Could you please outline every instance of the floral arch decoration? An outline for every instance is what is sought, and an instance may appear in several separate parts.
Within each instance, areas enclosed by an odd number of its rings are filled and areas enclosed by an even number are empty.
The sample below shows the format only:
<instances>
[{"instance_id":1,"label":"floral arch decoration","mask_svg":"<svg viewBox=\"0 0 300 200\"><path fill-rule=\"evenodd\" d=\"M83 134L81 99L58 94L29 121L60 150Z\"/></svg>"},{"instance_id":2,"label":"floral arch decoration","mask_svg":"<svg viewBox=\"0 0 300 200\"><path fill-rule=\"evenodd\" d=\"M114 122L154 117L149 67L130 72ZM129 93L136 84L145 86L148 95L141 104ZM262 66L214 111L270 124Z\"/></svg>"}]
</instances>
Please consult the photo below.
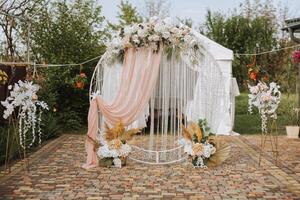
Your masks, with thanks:
<instances>
[{"instance_id":1,"label":"floral arch decoration","mask_svg":"<svg viewBox=\"0 0 300 200\"><path fill-rule=\"evenodd\" d=\"M116 98L119 98L118 104L126 103L130 95L129 101L133 104L137 101L137 105L145 99L145 104L132 114L128 124L124 123L128 128L147 128L143 133L135 137L132 146L133 150L129 158L140 162L152 164L165 164L179 161L185 158L184 150L177 142L182 136L182 128L190 121L195 121L201 118L206 118L213 132L219 128L219 120L223 114L221 109L224 104L222 97L225 92L220 68L213 55L208 51L209 46L197 36L197 32L186 26L168 19L162 20L154 16L148 22L127 26L108 43L106 51L98 63L94 71L90 86L90 93L91 103L97 96L101 98L98 103L109 102L104 106L95 105L98 111L89 112L89 122L93 121L94 126L89 123L89 136L95 139L103 137L104 123L112 125L117 121L112 117L116 117L117 110L111 113L111 109L116 109ZM129 66L136 66L131 68L133 77L127 88L124 85L123 81L128 79L130 73L124 69ZM144 91L147 95L142 96L138 93L140 88L148 88L149 94ZM97 151L92 157L87 147L88 157L87 163L92 163ZM145 84L144 78L156 74L154 79L149 78ZM132 92L129 87L137 87ZM118 118L124 122L128 118ZM126 109L120 105L119 110ZM97 137L94 132L100 133ZM147 86L153 83L153 87ZM126 113L130 113L127 108ZM94 118L95 114L99 117Z\"/></svg>"}]
</instances>

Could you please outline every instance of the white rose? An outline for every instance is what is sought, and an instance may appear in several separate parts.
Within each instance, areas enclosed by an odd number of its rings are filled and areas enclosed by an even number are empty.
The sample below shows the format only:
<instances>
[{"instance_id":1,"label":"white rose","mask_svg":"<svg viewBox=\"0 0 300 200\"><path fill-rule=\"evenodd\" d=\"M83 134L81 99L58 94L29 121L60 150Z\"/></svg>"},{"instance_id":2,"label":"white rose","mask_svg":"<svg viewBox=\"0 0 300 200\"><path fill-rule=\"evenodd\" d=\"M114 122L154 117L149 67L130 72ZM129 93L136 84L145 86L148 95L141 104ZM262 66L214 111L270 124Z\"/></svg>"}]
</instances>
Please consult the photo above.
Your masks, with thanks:
<instances>
[{"instance_id":1,"label":"white rose","mask_svg":"<svg viewBox=\"0 0 300 200\"><path fill-rule=\"evenodd\" d=\"M128 26L124 28L124 34L127 35L131 35L133 32L133 28L130 26Z\"/></svg>"},{"instance_id":2,"label":"white rose","mask_svg":"<svg viewBox=\"0 0 300 200\"><path fill-rule=\"evenodd\" d=\"M167 39L171 36L170 32L166 31L162 33L162 37L166 39Z\"/></svg>"},{"instance_id":3,"label":"white rose","mask_svg":"<svg viewBox=\"0 0 300 200\"><path fill-rule=\"evenodd\" d=\"M177 29L179 30L175 33L176 37L183 37L183 31L179 29Z\"/></svg>"},{"instance_id":4,"label":"white rose","mask_svg":"<svg viewBox=\"0 0 300 200\"><path fill-rule=\"evenodd\" d=\"M180 30L176 27L172 27L170 30L170 32L175 33L176 33Z\"/></svg>"},{"instance_id":5,"label":"white rose","mask_svg":"<svg viewBox=\"0 0 300 200\"><path fill-rule=\"evenodd\" d=\"M157 23L154 27L154 31L158 33L161 33L164 29L164 27L162 23Z\"/></svg>"},{"instance_id":6,"label":"white rose","mask_svg":"<svg viewBox=\"0 0 300 200\"><path fill-rule=\"evenodd\" d=\"M150 42L150 48L151 48L156 51L158 48L157 44L152 42L151 44Z\"/></svg>"},{"instance_id":7,"label":"white rose","mask_svg":"<svg viewBox=\"0 0 300 200\"><path fill-rule=\"evenodd\" d=\"M138 45L140 42L139 38L137 34L133 35L132 38L133 42L137 43Z\"/></svg>"},{"instance_id":8,"label":"white rose","mask_svg":"<svg viewBox=\"0 0 300 200\"><path fill-rule=\"evenodd\" d=\"M158 35L154 34L155 35L152 35L148 37L149 41L153 41L156 42L160 40L160 37Z\"/></svg>"},{"instance_id":9,"label":"white rose","mask_svg":"<svg viewBox=\"0 0 300 200\"><path fill-rule=\"evenodd\" d=\"M144 38L145 37L147 32L146 31L145 29L139 29L137 33L139 37Z\"/></svg>"}]
</instances>

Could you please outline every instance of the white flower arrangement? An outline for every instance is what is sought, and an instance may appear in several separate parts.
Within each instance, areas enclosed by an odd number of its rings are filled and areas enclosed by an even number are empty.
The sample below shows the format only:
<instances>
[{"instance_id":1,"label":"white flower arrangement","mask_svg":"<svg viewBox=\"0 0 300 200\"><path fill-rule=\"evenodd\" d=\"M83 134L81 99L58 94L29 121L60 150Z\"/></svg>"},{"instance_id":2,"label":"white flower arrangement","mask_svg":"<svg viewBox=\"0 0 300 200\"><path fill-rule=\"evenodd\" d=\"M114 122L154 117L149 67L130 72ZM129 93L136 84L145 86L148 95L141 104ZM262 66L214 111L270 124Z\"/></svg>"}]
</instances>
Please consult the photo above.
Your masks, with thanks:
<instances>
[{"instance_id":1,"label":"white flower arrangement","mask_svg":"<svg viewBox=\"0 0 300 200\"><path fill-rule=\"evenodd\" d=\"M280 86L273 82L269 84L269 87L266 83L262 82L260 82L255 86L248 85L248 86L250 93L248 96L249 97L248 104L248 110L252 115L253 111L253 106L257 108L261 117L262 122L261 120L262 131L263 133L267 133L267 123L269 118L277 119L277 113L276 113L281 97L281 93L279 90Z\"/></svg>"},{"instance_id":2,"label":"white flower arrangement","mask_svg":"<svg viewBox=\"0 0 300 200\"><path fill-rule=\"evenodd\" d=\"M199 48L199 43L196 38L191 32L191 29L183 24L177 23L168 18L161 20L157 17L153 17L147 22L127 26L123 29L122 29L120 34L113 36L113 38L110 42L106 44L107 48L105 56L103 62L108 64L114 61L114 58L121 54L125 50L123 49L133 47L137 48L145 46L150 48L154 51L158 51L162 46L167 47L176 47L184 51L189 51L195 48L197 51Z\"/></svg>"},{"instance_id":3,"label":"white flower arrangement","mask_svg":"<svg viewBox=\"0 0 300 200\"><path fill-rule=\"evenodd\" d=\"M14 87L10 86L7 88L10 90L10 94L6 99L6 100L1 102L5 109L4 111L3 118L6 119L19 107L17 116L19 120L18 127L19 125L19 132L20 146L24 149L33 145L36 139L36 134L38 134L39 139L39 143L41 143L41 130L40 126L41 120L41 116L44 109L48 110L48 105L44 102L38 100L37 93L39 89L38 85L31 82L24 82L20 80L18 83L15 83ZM28 146L25 143L29 131L31 131L32 139Z\"/></svg>"},{"instance_id":4,"label":"white flower arrangement","mask_svg":"<svg viewBox=\"0 0 300 200\"><path fill-rule=\"evenodd\" d=\"M113 161L114 166L117 167L122 167L122 162L120 162L121 160L126 161L126 159L132 150L131 146L127 143L134 135L140 132L140 130L138 129L134 129L126 130L126 128L122 122L121 120L116 126L111 128L105 123L104 126L104 130L99 133L97 138L99 145L97 152L98 157L100 158L100 163L101 161L105 162L107 160Z\"/></svg>"},{"instance_id":5,"label":"white flower arrangement","mask_svg":"<svg viewBox=\"0 0 300 200\"><path fill-rule=\"evenodd\" d=\"M207 166L206 164L210 158L210 157L216 153L216 149L215 145L211 139L213 138L211 138L214 134L210 133L210 128L208 127L206 119L199 119L198 123L192 122L191 121L186 129L183 125L183 135L184 137L178 141L179 145L183 147L184 148L184 152L188 154L192 159L192 163L195 167L206 168Z\"/></svg>"},{"instance_id":6,"label":"white flower arrangement","mask_svg":"<svg viewBox=\"0 0 300 200\"><path fill-rule=\"evenodd\" d=\"M97 156L98 155L100 159L105 158L113 158L113 162L115 167L121 168L122 167L120 157L127 157L132 150L131 146L126 143L125 144L121 142L119 148L115 148L114 145L114 143L115 141L110 142L110 143L105 140L105 134L107 133L100 133L98 137L98 140L101 146L99 148L97 152Z\"/></svg>"},{"instance_id":7,"label":"white flower arrangement","mask_svg":"<svg viewBox=\"0 0 300 200\"><path fill-rule=\"evenodd\" d=\"M178 144L184 147L184 152L188 154L190 156L196 158L196 162L194 166L196 167L205 168L207 167L204 161L205 159L209 159L216 151L216 148L211 144L207 142L203 143L197 142L193 142L184 138L183 138L179 140Z\"/></svg>"}]
</instances>

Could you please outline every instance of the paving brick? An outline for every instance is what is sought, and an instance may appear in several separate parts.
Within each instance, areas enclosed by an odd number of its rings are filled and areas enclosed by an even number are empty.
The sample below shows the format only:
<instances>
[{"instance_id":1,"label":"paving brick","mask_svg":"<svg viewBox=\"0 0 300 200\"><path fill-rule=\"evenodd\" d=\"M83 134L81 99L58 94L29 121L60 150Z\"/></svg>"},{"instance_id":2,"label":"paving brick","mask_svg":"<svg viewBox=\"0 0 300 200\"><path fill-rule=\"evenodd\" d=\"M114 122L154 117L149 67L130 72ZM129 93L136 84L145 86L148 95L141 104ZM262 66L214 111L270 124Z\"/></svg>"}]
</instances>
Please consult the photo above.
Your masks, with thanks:
<instances>
[{"instance_id":1,"label":"paving brick","mask_svg":"<svg viewBox=\"0 0 300 200\"><path fill-rule=\"evenodd\" d=\"M30 169L28 173L24 168L24 162L17 162L11 169L11 173L0 171L0 199L51 199L55 200L66 199L86 199L90 200L125 199L129 200L140 199L213 199L300 199L300 182L300 140L289 140L284 137L279 137L279 165L275 166L271 160L270 154L263 155L262 166L258 166L259 144L260 136L221 137L232 145L232 150L230 156L223 165L208 169L194 169L185 162L166 166L143 165L129 160L127 166L121 169L97 167L87 171L80 167L85 159L84 143L85 135L65 135L52 141L30 156Z\"/></svg>"}]
</instances>

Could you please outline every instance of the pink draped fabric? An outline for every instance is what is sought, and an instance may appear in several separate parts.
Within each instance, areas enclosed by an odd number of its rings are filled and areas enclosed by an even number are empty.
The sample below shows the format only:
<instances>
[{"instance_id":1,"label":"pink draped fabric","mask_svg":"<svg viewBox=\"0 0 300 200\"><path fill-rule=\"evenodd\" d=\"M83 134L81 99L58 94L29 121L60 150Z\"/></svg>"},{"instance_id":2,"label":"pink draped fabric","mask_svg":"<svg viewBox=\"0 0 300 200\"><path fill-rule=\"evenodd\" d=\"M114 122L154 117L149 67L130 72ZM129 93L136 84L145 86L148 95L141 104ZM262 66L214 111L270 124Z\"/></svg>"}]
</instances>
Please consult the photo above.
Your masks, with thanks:
<instances>
[{"instance_id":1,"label":"pink draped fabric","mask_svg":"<svg viewBox=\"0 0 300 200\"><path fill-rule=\"evenodd\" d=\"M156 53L150 48L140 48L138 49L130 48L125 51L125 55L122 70L120 85L117 95L112 102L105 102L101 96L98 96L90 102L90 106L88 120L88 131L87 135L94 139L97 135L99 119L98 109L104 117L104 121L113 126L117 124L121 120L124 125L129 125L135 121L144 111L150 99L156 84L158 78L160 61L161 59L161 51ZM93 150L93 144L88 140L86 141L87 163L82 167L86 168L90 168L95 166L97 162L96 154Z\"/></svg>"}]
</instances>

